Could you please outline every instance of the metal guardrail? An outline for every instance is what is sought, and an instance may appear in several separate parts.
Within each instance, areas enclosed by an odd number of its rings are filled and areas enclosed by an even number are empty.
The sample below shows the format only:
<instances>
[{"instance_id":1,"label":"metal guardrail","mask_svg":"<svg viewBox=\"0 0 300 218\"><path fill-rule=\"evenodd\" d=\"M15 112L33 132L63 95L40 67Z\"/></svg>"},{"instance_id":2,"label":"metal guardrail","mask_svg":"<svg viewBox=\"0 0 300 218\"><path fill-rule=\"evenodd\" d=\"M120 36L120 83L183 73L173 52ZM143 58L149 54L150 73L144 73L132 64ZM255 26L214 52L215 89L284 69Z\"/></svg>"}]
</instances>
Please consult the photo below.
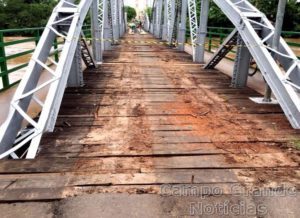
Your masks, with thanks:
<instances>
[{"instance_id":1,"label":"metal guardrail","mask_svg":"<svg viewBox=\"0 0 300 218\"><path fill-rule=\"evenodd\" d=\"M214 27L208 27L208 31L207 36L208 43L206 45L206 50L209 52L213 52L214 47L215 48L219 48L219 47L223 42L226 37L232 32L234 28ZM283 31L282 34L282 35L284 38L288 38L292 36L295 36L300 38L300 32L287 31ZM294 42L287 42L288 45L292 47L295 47L300 48L300 43ZM226 58L231 60L235 60L231 57L233 54L237 54L235 50L232 50ZM297 57L300 59L300 56Z\"/></svg>"},{"instance_id":2,"label":"metal guardrail","mask_svg":"<svg viewBox=\"0 0 300 218\"><path fill-rule=\"evenodd\" d=\"M45 28L25 28L21 29L14 29L0 30L0 79L2 82L3 86L0 90L1 91L5 90L18 83L18 81L11 83L9 79L9 74L13 73L24 68L28 66L28 62L17 65L12 68L8 69L8 61L30 54L34 52L35 48L9 55L6 55L5 48L9 46L18 45L24 43L31 42L35 42L35 46L39 41L40 37L44 29ZM229 35L233 28L209 27L206 48L207 51L212 52L214 48L218 48L225 38ZM6 41L4 37L6 36L17 35L27 35L28 37L12 41ZM82 30L86 38L91 38L91 29L89 25L85 25ZM300 37L300 32L283 32L283 37L298 36ZM53 46L55 50L59 47L57 46L62 43L57 37ZM287 42L291 46L300 48L300 43L292 42ZM53 56L57 62L59 59L59 50L58 52L54 52ZM231 55L236 53L236 51L232 50ZM226 58L233 60L230 56ZM300 55L298 58L300 59Z\"/></svg>"},{"instance_id":3,"label":"metal guardrail","mask_svg":"<svg viewBox=\"0 0 300 218\"><path fill-rule=\"evenodd\" d=\"M11 83L8 75L24 68L28 66L28 62L17 65L12 68L8 69L8 61L25 56L34 52L35 48L9 55L6 55L5 48L9 46L18 45L24 43L30 42L34 42L36 47L39 41L44 28L25 28L21 29L14 29L0 30L0 79L1 77L3 87L0 90L1 91L5 90L18 83L21 80ZM17 35L18 34L22 36L26 35L28 36L21 39L10 41L5 40L5 36ZM59 44L58 40L56 39L53 46L56 50ZM59 60L59 52L54 52L55 60Z\"/></svg>"},{"instance_id":4,"label":"metal guardrail","mask_svg":"<svg viewBox=\"0 0 300 218\"><path fill-rule=\"evenodd\" d=\"M14 29L0 30L0 80L3 86L0 90L0 92L5 90L11 87L20 82L20 80L15 82L11 82L8 75L24 68L28 66L28 62L22 63L9 69L8 64L9 61L18 58L31 54L35 51L36 46L38 43L43 32L44 28L39 27L37 28L30 28ZM35 42L35 48L13 54L7 55L6 52L6 47L15 45L19 45L23 43L29 42ZM5 36L11 36L14 35L27 36L19 39L11 41L5 40ZM83 31L86 37L91 37L91 30L90 26L84 26ZM57 37L54 42L53 47L55 50L58 49L58 45L63 43ZM59 55L60 51L56 51L50 55L54 56L55 61L58 62L59 60Z\"/></svg>"}]
</instances>

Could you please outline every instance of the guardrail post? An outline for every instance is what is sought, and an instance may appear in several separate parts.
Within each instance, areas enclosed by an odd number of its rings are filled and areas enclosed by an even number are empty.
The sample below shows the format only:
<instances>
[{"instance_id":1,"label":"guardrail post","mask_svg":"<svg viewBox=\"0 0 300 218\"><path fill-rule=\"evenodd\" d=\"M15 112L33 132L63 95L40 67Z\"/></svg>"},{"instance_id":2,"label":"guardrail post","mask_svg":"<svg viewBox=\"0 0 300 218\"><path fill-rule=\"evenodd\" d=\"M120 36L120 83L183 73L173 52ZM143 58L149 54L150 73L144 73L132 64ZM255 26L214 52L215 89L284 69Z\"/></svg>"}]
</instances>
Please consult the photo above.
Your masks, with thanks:
<instances>
[{"instance_id":1,"label":"guardrail post","mask_svg":"<svg viewBox=\"0 0 300 218\"><path fill-rule=\"evenodd\" d=\"M4 37L2 32L0 32L0 59L3 59L2 61L0 60L0 65L1 73L5 72L6 74L7 72L7 63L5 51L4 41ZM2 76L2 80L3 88L5 88L9 86L10 84L8 74Z\"/></svg>"},{"instance_id":2,"label":"guardrail post","mask_svg":"<svg viewBox=\"0 0 300 218\"><path fill-rule=\"evenodd\" d=\"M224 41L224 37L222 33L220 36L220 46Z\"/></svg>"},{"instance_id":3,"label":"guardrail post","mask_svg":"<svg viewBox=\"0 0 300 218\"><path fill-rule=\"evenodd\" d=\"M54 40L54 45L53 45L55 50L56 50L54 57L55 57L55 61L58 62L59 62L59 51L56 49L58 49L58 45L57 36Z\"/></svg>"},{"instance_id":4,"label":"guardrail post","mask_svg":"<svg viewBox=\"0 0 300 218\"><path fill-rule=\"evenodd\" d=\"M211 52L212 50L212 35L213 34L209 33L209 40L208 51Z\"/></svg>"},{"instance_id":5,"label":"guardrail post","mask_svg":"<svg viewBox=\"0 0 300 218\"><path fill-rule=\"evenodd\" d=\"M36 46L37 46L40 39L40 33L38 28L35 32L35 42Z\"/></svg>"}]
</instances>

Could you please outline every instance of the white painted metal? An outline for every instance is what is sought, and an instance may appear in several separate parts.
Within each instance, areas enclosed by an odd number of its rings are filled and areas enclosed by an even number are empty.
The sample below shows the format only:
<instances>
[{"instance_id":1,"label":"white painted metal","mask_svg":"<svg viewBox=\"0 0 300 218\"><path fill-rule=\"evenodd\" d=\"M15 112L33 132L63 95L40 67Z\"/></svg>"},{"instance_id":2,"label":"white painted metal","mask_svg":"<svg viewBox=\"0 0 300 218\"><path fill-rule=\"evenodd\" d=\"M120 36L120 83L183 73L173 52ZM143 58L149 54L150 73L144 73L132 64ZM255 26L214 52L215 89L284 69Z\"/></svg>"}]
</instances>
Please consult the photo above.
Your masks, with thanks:
<instances>
[{"instance_id":1,"label":"white painted metal","mask_svg":"<svg viewBox=\"0 0 300 218\"><path fill-rule=\"evenodd\" d=\"M91 18L92 38L93 58L88 58L90 57L90 53L88 48L86 45L85 39L82 39L85 41L81 41L81 45L82 45L84 51L82 52L85 63L88 67L93 65L96 66L100 65L102 62L102 47L103 30L103 24L102 26L103 20L103 0L93 0L91 8ZM96 64L92 62L94 62L95 60ZM86 59L84 58L87 57Z\"/></svg>"},{"instance_id":2,"label":"white painted metal","mask_svg":"<svg viewBox=\"0 0 300 218\"><path fill-rule=\"evenodd\" d=\"M105 41L104 42L104 50L111 50L111 44L112 44L110 40L112 40L112 31L111 24L109 7L110 3L110 0L103 0L104 4L103 5L103 37Z\"/></svg>"},{"instance_id":3,"label":"white painted metal","mask_svg":"<svg viewBox=\"0 0 300 218\"><path fill-rule=\"evenodd\" d=\"M207 32L208 17L209 11L209 0L201 0L200 22L199 28L197 32L197 42L195 56L195 62L202 63L204 62L205 44Z\"/></svg>"},{"instance_id":4,"label":"white painted metal","mask_svg":"<svg viewBox=\"0 0 300 218\"><path fill-rule=\"evenodd\" d=\"M184 51L186 38L186 23L187 13L187 9L188 3L187 5L187 0L182 0L181 3L181 11L180 24L178 38L178 48L180 51Z\"/></svg>"},{"instance_id":5,"label":"white painted metal","mask_svg":"<svg viewBox=\"0 0 300 218\"><path fill-rule=\"evenodd\" d=\"M167 14L167 40L170 45L172 42L172 36L174 29L175 22L176 10L175 0L166 0L168 1Z\"/></svg>"},{"instance_id":6,"label":"white painted metal","mask_svg":"<svg viewBox=\"0 0 300 218\"><path fill-rule=\"evenodd\" d=\"M150 20L148 15L146 12L145 16L144 29L147 31L151 30L150 29Z\"/></svg>"},{"instance_id":7,"label":"white painted metal","mask_svg":"<svg viewBox=\"0 0 300 218\"><path fill-rule=\"evenodd\" d=\"M237 28L242 38L259 67L264 77L274 94L291 124L295 128L300 129L300 63L296 56L289 47L282 37L277 51L271 48L274 32L274 27L264 14L262 13L247 0L214 0L214 1ZM260 35L255 29L260 28Z\"/></svg>"},{"instance_id":8,"label":"white painted metal","mask_svg":"<svg viewBox=\"0 0 300 218\"><path fill-rule=\"evenodd\" d=\"M26 158L34 158L37 152L41 137L43 132L53 130L54 125L59 109L62 97L65 89L71 66L79 38L83 21L91 4L92 0L82 0L77 6L70 1L63 0L58 3L50 18L46 28L32 57L27 71L16 92L11 104L9 115L5 122L1 127L0 132L0 158L6 157L27 143L30 143ZM46 98L41 107L41 114L37 120L33 120L27 113L28 107L33 98L40 90L48 87L48 92ZM59 62L55 64L55 69L47 67L47 61L54 39L58 36L62 36L65 40ZM31 124L32 128L27 135L20 140L16 139L18 134L24 121ZM37 84L43 69L51 74L49 79L41 84ZM59 24L63 24L63 29L58 28ZM69 24L66 35L66 24ZM12 147L13 143L16 146Z\"/></svg>"},{"instance_id":9,"label":"white painted metal","mask_svg":"<svg viewBox=\"0 0 300 218\"><path fill-rule=\"evenodd\" d=\"M36 156L40 142L43 133L53 131L56 120L73 61L75 55L76 49L80 48L78 44L83 23L93 0L81 0L79 4L75 4L73 0L61 0L55 8L42 35L35 51L31 59L26 73L19 85L13 98L8 116L5 122L0 128L0 159L10 156L15 159L26 156L30 160ZM102 40L105 17L104 16L106 0L94 0L94 8L98 6L98 22L100 34L94 35L98 41ZM64 41L61 50L59 62L56 62L50 57L54 52L52 48L55 37L61 37ZM41 108L41 114L35 119L31 118L27 111L32 101L37 103ZM38 94L42 90L47 93L44 102L38 98ZM29 147L26 152L18 155L17 151L25 145ZM42 74L48 74L46 81L42 82L40 80ZM93 27L97 30L97 25L95 22ZM51 63L51 68L47 65ZM23 127L28 124L27 128ZM79 55L76 60L80 58Z\"/></svg>"},{"instance_id":10,"label":"white painted metal","mask_svg":"<svg viewBox=\"0 0 300 218\"><path fill-rule=\"evenodd\" d=\"M120 2L118 6L119 8L118 7L119 19L119 25L120 37L124 34L125 28L124 17L124 13L123 15L124 11L123 12L124 8L124 0L120 0Z\"/></svg>"},{"instance_id":11,"label":"white painted metal","mask_svg":"<svg viewBox=\"0 0 300 218\"><path fill-rule=\"evenodd\" d=\"M84 84L83 77L82 62L82 58L85 59L85 56L83 55L84 49L81 48L81 42L78 41L76 48L75 54L71 65L71 69L69 74L67 83L67 87L82 87Z\"/></svg>"},{"instance_id":12,"label":"white painted metal","mask_svg":"<svg viewBox=\"0 0 300 218\"><path fill-rule=\"evenodd\" d=\"M238 88L244 88L247 84L247 83L249 72L251 57L251 55L247 47L239 35L237 39L237 44L238 48L237 49L234 67L232 79L231 83L231 87Z\"/></svg>"},{"instance_id":13,"label":"white painted metal","mask_svg":"<svg viewBox=\"0 0 300 218\"><path fill-rule=\"evenodd\" d=\"M198 27L197 14L196 1L194 0L188 0L188 8L189 16L190 32L192 45L193 53L193 60L195 61L195 52L197 41L197 35Z\"/></svg>"},{"instance_id":14,"label":"white painted metal","mask_svg":"<svg viewBox=\"0 0 300 218\"><path fill-rule=\"evenodd\" d=\"M110 0L111 8L111 14L112 24L113 38L114 42L117 42L119 39L119 19L118 15L119 17L118 10L118 1L120 0Z\"/></svg>"},{"instance_id":15,"label":"white painted metal","mask_svg":"<svg viewBox=\"0 0 300 218\"><path fill-rule=\"evenodd\" d=\"M168 37L168 1L170 0L164 0L164 13L163 17L164 15L163 23L162 38L162 39L167 41Z\"/></svg>"},{"instance_id":16,"label":"white painted metal","mask_svg":"<svg viewBox=\"0 0 300 218\"><path fill-rule=\"evenodd\" d=\"M154 34L157 38L160 38L161 36L161 30L162 14L163 0L157 0L156 3L156 16L155 20L156 19L155 23Z\"/></svg>"}]
</instances>

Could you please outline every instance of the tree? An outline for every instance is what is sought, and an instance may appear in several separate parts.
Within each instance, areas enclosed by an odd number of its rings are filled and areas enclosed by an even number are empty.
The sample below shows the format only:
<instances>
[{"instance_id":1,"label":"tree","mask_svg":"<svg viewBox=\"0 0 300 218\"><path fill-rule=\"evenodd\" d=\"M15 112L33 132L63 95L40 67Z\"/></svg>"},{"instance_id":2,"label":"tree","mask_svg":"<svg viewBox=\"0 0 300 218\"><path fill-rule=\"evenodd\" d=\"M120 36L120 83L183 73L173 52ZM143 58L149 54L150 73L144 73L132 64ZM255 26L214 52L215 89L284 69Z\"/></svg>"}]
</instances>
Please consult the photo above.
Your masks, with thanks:
<instances>
[{"instance_id":1,"label":"tree","mask_svg":"<svg viewBox=\"0 0 300 218\"><path fill-rule=\"evenodd\" d=\"M283 29L287 31L300 31L300 7L296 0L289 0L286 9L284 22ZM232 25L228 18L224 15L222 11L211 1L209 17L209 26L222 27L232 27ZM278 0L250 0L250 2L254 5L261 11L266 14L267 17L273 22L275 22L277 10ZM197 0L197 3L200 4L201 0Z\"/></svg>"},{"instance_id":2,"label":"tree","mask_svg":"<svg viewBox=\"0 0 300 218\"><path fill-rule=\"evenodd\" d=\"M231 27L233 26L229 19L227 17L215 3L211 2L210 7L208 23L209 26L220 27Z\"/></svg>"},{"instance_id":3,"label":"tree","mask_svg":"<svg viewBox=\"0 0 300 218\"><path fill-rule=\"evenodd\" d=\"M33 27L40 27L45 26L54 7L58 2L55 0L2 0L0 3L0 29L22 28Z\"/></svg>"},{"instance_id":4,"label":"tree","mask_svg":"<svg viewBox=\"0 0 300 218\"><path fill-rule=\"evenodd\" d=\"M129 6L125 6L125 12L127 12L127 20L130 21L136 17L137 15L136 10L133 8Z\"/></svg>"},{"instance_id":5,"label":"tree","mask_svg":"<svg viewBox=\"0 0 300 218\"><path fill-rule=\"evenodd\" d=\"M145 10L145 12L148 16L150 19L152 16L152 7L147 7Z\"/></svg>"},{"instance_id":6,"label":"tree","mask_svg":"<svg viewBox=\"0 0 300 218\"><path fill-rule=\"evenodd\" d=\"M296 0L289 0L286 8L284 21L283 28L285 30L296 31L300 31L300 7ZM269 20L270 19L273 23L274 21L275 23L277 10L278 0L252 0L252 3L264 13L265 13Z\"/></svg>"}]
</instances>

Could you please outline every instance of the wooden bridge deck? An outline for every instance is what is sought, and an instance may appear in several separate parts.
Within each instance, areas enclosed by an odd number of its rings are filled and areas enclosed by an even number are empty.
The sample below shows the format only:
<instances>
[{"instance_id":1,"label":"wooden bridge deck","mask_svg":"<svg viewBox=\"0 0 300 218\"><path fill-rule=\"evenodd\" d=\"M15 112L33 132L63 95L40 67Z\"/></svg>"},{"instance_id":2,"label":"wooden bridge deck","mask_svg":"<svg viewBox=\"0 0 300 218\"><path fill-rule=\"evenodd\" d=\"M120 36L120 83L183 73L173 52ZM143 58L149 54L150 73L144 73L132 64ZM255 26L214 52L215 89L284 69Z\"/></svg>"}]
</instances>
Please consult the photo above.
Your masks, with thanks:
<instances>
[{"instance_id":1,"label":"wooden bridge deck","mask_svg":"<svg viewBox=\"0 0 300 218\"><path fill-rule=\"evenodd\" d=\"M3 160L0 165L0 202L43 201L61 199L73 196L94 193L162 193L162 184L192 184L198 187L205 186L216 186L221 188L224 194L230 194L233 183L243 188L260 187L277 187L283 184L300 189L299 152L294 148L294 144L299 145L299 132L291 128L279 106L258 105L251 102L247 97L259 95L254 91L248 88L236 90L230 87L230 78L217 70L203 70L201 65L193 63L189 55L159 44L129 44L123 43L105 54L104 63L99 69L85 71L85 86L81 88L70 88L66 90L55 132L44 136L38 157L34 160ZM127 35L126 40L156 40L148 35Z\"/></svg>"}]
</instances>

